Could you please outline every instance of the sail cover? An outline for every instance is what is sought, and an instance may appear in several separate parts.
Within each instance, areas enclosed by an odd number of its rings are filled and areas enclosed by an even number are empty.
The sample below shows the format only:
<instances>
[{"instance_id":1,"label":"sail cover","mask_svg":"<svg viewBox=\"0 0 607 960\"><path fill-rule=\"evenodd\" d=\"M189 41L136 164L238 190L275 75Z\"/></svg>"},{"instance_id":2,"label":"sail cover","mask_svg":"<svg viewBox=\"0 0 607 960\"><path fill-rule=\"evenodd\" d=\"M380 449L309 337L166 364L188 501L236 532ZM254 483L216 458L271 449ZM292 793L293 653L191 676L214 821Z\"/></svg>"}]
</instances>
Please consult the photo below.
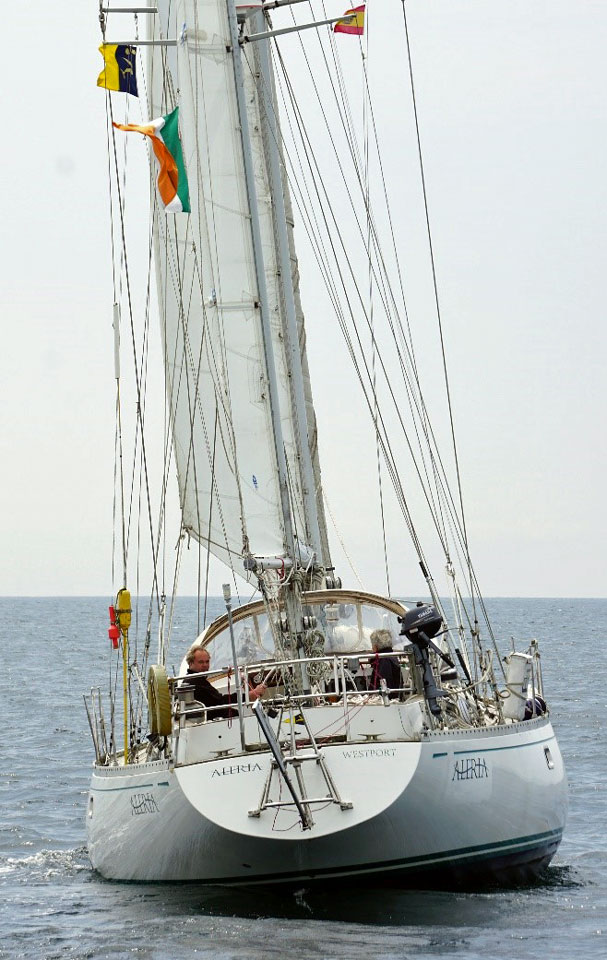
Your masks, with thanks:
<instances>
[{"instance_id":1,"label":"sail cover","mask_svg":"<svg viewBox=\"0 0 607 960\"><path fill-rule=\"evenodd\" d=\"M254 264L249 211L225 0L184 0L176 5L161 2L155 35L180 37L176 51L162 47L152 48L150 82L153 115L165 113L179 103L181 136L190 190L191 216L171 216L155 209L154 231L168 397L184 527L216 555L245 575L239 559L245 553L267 556L285 555L286 547L261 324L260 301ZM245 80L262 242L267 297L278 386L282 440L287 460L289 490L296 535L304 547L312 550L302 500L302 487L292 414L270 193L253 72L245 66Z\"/></svg>"}]
</instances>

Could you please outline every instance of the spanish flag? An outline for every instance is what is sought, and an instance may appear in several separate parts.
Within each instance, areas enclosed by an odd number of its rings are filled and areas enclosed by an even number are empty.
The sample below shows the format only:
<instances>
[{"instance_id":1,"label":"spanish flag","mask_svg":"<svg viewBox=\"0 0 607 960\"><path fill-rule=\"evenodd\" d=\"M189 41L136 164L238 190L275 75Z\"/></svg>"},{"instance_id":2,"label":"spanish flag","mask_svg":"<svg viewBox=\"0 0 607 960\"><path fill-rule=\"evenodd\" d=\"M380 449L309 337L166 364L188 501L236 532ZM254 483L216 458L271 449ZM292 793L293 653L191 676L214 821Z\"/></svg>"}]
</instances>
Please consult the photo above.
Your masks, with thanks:
<instances>
[{"instance_id":1,"label":"spanish flag","mask_svg":"<svg viewBox=\"0 0 607 960\"><path fill-rule=\"evenodd\" d=\"M347 34L362 35L364 31L365 4L346 11L343 17L336 22L333 28L334 32L339 32Z\"/></svg>"},{"instance_id":2,"label":"spanish flag","mask_svg":"<svg viewBox=\"0 0 607 960\"><path fill-rule=\"evenodd\" d=\"M105 89L129 93L138 97L136 74L136 47L131 45L102 44L98 49L104 58L104 67L97 80L97 85Z\"/></svg>"},{"instance_id":3,"label":"spanish flag","mask_svg":"<svg viewBox=\"0 0 607 960\"><path fill-rule=\"evenodd\" d=\"M114 128L129 132L138 132L151 139L153 150L159 165L159 172L157 182L161 201L167 213L190 212L189 192L178 128L178 106L170 114L143 125L113 123Z\"/></svg>"}]
</instances>

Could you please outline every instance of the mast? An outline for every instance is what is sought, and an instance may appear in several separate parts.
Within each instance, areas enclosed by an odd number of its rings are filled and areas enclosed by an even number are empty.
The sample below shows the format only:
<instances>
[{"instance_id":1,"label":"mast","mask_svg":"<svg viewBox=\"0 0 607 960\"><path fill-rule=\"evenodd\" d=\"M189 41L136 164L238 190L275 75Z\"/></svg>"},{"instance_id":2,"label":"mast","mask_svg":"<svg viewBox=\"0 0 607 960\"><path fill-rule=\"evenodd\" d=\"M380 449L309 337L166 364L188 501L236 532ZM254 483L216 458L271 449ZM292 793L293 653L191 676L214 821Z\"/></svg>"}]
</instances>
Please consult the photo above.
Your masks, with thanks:
<instances>
[{"instance_id":1,"label":"mast","mask_svg":"<svg viewBox=\"0 0 607 960\"><path fill-rule=\"evenodd\" d=\"M298 559L289 494L286 459L280 414L276 373L273 352L261 237L246 103L245 99L242 60L235 0L226 0L238 112L241 134L244 167L249 209L255 271L259 297L259 307L268 385L273 437L279 481L281 507L285 533L286 551L295 567ZM287 586L284 594L288 628L295 641L302 628L301 605L299 601L300 584L298 578L294 578ZM318 523L316 518L317 543L319 543Z\"/></svg>"},{"instance_id":2,"label":"mast","mask_svg":"<svg viewBox=\"0 0 607 960\"><path fill-rule=\"evenodd\" d=\"M307 588L324 586L323 575L330 564L318 461L315 418L307 362L289 193L278 120L270 54L265 41L263 75L256 47L242 51L250 16L259 15L261 2L239 8L235 0L158 0L161 13L154 36L177 36L176 50L152 47L150 116L162 115L178 103L180 134L189 184L191 213L186 219L155 211L154 234L169 411L184 529L237 574L260 581L261 590L280 588L285 597ZM300 619L293 608L287 629L298 634ZM264 571L277 571L277 577L264 577Z\"/></svg>"},{"instance_id":3,"label":"mast","mask_svg":"<svg viewBox=\"0 0 607 960\"><path fill-rule=\"evenodd\" d=\"M277 258L280 270L280 283L284 308L284 329L291 390L291 398L306 520L307 534L316 554L317 560L322 561L323 553L316 497L316 485L310 448L303 373L298 331L295 299L292 274L291 253L287 228L280 146L280 135L274 91L273 77L269 53L269 40L263 39L256 44L255 51L260 73L260 81L258 85L261 107L261 118L265 135L264 140L274 217ZM256 32L262 32L266 22L261 9L252 14L251 22Z\"/></svg>"}]
</instances>

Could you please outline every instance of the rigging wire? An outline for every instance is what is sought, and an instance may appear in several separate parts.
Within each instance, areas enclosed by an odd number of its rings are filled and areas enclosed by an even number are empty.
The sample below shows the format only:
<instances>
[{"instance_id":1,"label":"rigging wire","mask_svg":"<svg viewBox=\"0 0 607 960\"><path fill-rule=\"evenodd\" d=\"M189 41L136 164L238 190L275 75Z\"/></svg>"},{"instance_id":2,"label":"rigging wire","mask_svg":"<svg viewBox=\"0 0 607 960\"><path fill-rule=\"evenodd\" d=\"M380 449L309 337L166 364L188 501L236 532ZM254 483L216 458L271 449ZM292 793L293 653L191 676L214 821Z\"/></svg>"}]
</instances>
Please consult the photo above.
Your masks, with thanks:
<instances>
[{"instance_id":1,"label":"rigging wire","mask_svg":"<svg viewBox=\"0 0 607 960\"><path fill-rule=\"evenodd\" d=\"M368 113L368 97L363 95L363 134L364 156L364 196L367 220L366 252L368 261L369 313L371 342L372 388L377 477L383 548L387 594L391 597L391 589L388 556L381 463L381 459L377 420L378 412L377 378L376 363L376 344L373 301L373 269L371 247L371 232L370 179ZM367 66L368 46L368 30L365 36L366 54L361 37L359 43L361 57L362 71L365 82L365 91L368 91L368 70Z\"/></svg>"},{"instance_id":2,"label":"rigging wire","mask_svg":"<svg viewBox=\"0 0 607 960\"><path fill-rule=\"evenodd\" d=\"M383 305L386 310L388 320L395 342L396 351L401 367L401 371L406 383L410 409L414 414L414 404L423 406L423 399L417 375L414 376L419 389L419 397L414 397L413 392L400 350L393 323L388 307L388 299L392 303L397 324L402 336L406 351L409 353L409 347L406 339L402 333L402 324L394 296L389 285L387 287L384 277L380 275L376 279L381 284ZM368 224L373 224L373 232L374 244L378 258L378 266L387 279L388 271L379 244L377 234L365 193L365 204ZM427 476L427 470L425 462L424 448L420 442L416 420L414 415L412 420L418 443L423 469L428 481L427 491L431 499L434 500L434 495ZM383 179L383 169L375 125L371 98L368 92L368 86L366 82L367 95L372 118L379 163ZM383 181L385 202L391 228L395 257L398 263L398 255L395 243L390 210L384 178ZM353 200L348 188L348 180L341 166L341 160L334 144L334 149L342 174L342 178L347 189L349 202L356 216ZM361 162L357 160L358 151L355 141L350 147L351 156L357 170ZM340 90L345 91L342 95L348 119L350 116L348 101L347 90L344 84L340 83ZM342 119L343 125L349 139L353 136L351 120L346 121ZM402 280L399 267L399 274L401 291L405 313L407 317ZM341 76L337 55L334 53L334 60ZM334 43L333 33L330 33L332 47ZM415 371L414 359L410 357L410 361ZM339 101L338 106L341 112L343 102ZM325 124L329 130L329 124L325 117ZM362 235L362 228L359 223L358 228ZM420 418L425 423L427 418L422 418L420 413ZM361 176L358 172L359 179L362 187ZM435 507L430 508L436 512Z\"/></svg>"},{"instance_id":3,"label":"rigging wire","mask_svg":"<svg viewBox=\"0 0 607 960\"><path fill-rule=\"evenodd\" d=\"M128 300L137 400L136 426L128 517L124 493L124 479L120 382L117 377L116 446L119 463L115 467L115 476L119 472L123 555L123 584L127 584L127 563L136 475L135 464L139 458L139 490L137 516L137 552L135 572L136 595L140 594L141 521L144 494L146 501L153 561L153 577L157 594L157 552L154 548L154 543L145 441L145 411L149 338L150 281L151 271L151 237L148 255L148 278L144 310L144 331L140 360L136 344L128 258L124 224L127 168L128 140L123 141L122 184L113 122L113 110L111 98L108 91L106 107L106 122L108 154L108 178L110 190L110 215L112 239L112 265L115 302L119 304L122 298L122 284L124 278ZM137 669L139 625L139 605L135 604L134 629L131 634L129 673L139 674ZM137 738L137 726L141 713L141 691L139 683L137 701L130 699L129 726L131 745ZM116 289L117 282L116 271L117 256L114 241L115 226L114 212L118 206L121 243L120 254L120 294ZM150 607L144 652L144 664L149 644L151 609ZM113 154L116 188L116 201L114 197L112 170L112 153ZM135 16L135 35L139 29ZM125 107L128 120L128 97ZM116 516L116 503L113 512ZM114 565L112 571L114 580Z\"/></svg>"},{"instance_id":4,"label":"rigging wire","mask_svg":"<svg viewBox=\"0 0 607 960\"><path fill-rule=\"evenodd\" d=\"M473 633L478 637L478 622L476 610L476 600L478 600L500 668L504 672L499 651L486 607L473 566L470 553L463 500L463 493L455 433L451 396L444 343L440 306L427 198L426 181L425 177L415 90L410 42L406 12L406 1L401 0L411 89L414 113L420 171L428 240L430 253L434 291L442 354L444 376L448 405L460 508L457 524L461 523L461 529L465 551L471 601L473 609L474 623Z\"/></svg>"},{"instance_id":5,"label":"rigging wire","mask_svg":"<svg viewBox=\"0 0 607 960\"><path fill-rule=\"evenodd\" d=\"M405 0L401 0L412 99L418 152L420 174L430 258L434 294L443 365L443 370L450 425L459 500L461 524L471 587L472 574L463 500L463 494L455 431L450 384L448 374L443 329L431 227L430 223L425 170L423 158L414 79ZM471 588L471 598L474 606L474 592Z\"/></svg>"},{"instance_id":6,"label":"rigging wire","mask_svg":"<svg viewBox=\"0 0 607 960\"><path fill-rule=\"evenodd\" d=\"M154 547L154 537L151 510L151 504L145 440L143 433L142 412L142 385L138 359L134 321L134 314L131 294L126 241L124 215L124 205L118 179L118 162L114 129L112 126L112 139L114 163L117 181L118 203L120 214L120 229L124 254L124 271L128 306L134 369L135 373L135 386L137 398L137 420L140 436L148 510L148 518L151 546L153 557L153 576L155 588L158 594L157 567L157 560ZM110 116L113 124L113 109L110 99Z\"/></svg>"},{"instance_id":7,"label":"rigging wire","mask_svg":"<svg viewBox=\"0 0 607 960\"><path fill-rule=\"evenodd\" d=\"M422 488L426 497L432 516L435 516L435 524L439 535L439 539L442 539L445 547L445 553L449 564L449 552L446 546L446 533L444 517L441 521L442 509L441 502L450 512L452 500L449 491L449 486L446 480L446 476L437 447L435 452L431 453L432 466L435 479L435 485L439 492L438 508L433 509L430 500L431 488L422 484ZM311 173L311 178L313 186L313 191L315 188L319 202L319 206L322 208L321 196L318 187L318 181L322 181L322 176L319 169L315 170L309 159L310 154L308 152L304 135L302 135L301 140ZM423 398L420 393L419 401L415 401L418 405L418 409L422 410L420 417L424 433L426 437L430 436L435 445L434 436L432 432ZM320 265L322 255L321 251L322 247L318 244L317 239L312 237L312 231L310 228L313 223L313 219L306 218L304 214L304 221L311 243L313 251ZM296 123L301 131L304 125L297 116L297 107L292 92L289 88L289 78L286 74L284 85L288 91L287 97L290 98L291 104L293 108L293 114ZM321 268L321 272L325 281L329 294L335 305L335 288L333 288L333 293L331 293L331 287L327 280L329 268L328 261L325 261L325 266ZM458 539L460 534L460 521L456 510L453 515ZM407 440L415 467L420 481L419 468L409 440ZM471 594L479 596L478 587L475 576L470 589ZM414 381L419 385L419 379L415 362L413 357ZM493 640L492 629L485 612L485 619ZM325 226L327 223L327 216L322 212L321 221L324 217ZM466 556L469 557L466 540L464 544ZM388 375L384 367L384 372L391 392ZM324 197L327 202L327 206L330 210L331 205L328 197ZM300 180L296 175L289 181L292 186L293 180ZM333 249L333 254L335 254L335 249L329 236L330 245ZM356 279L353 275L352 279L354 287L356 287ZM296 195L296 201L301 213L301 207ZM406 437L406 430L401 422L402 429ZM282 93L283 101L285 101L285 94L283 88ZM348 301L347 292L344 287L346 301ZM402 365L402 355L399 348L399 354ZM280 50L276 55L280 60ZM333 139L329 130L329 140ZM291 167L294 169L292 161L290 157ZM393 395L395 406L397 406L396 400ZM305 186L304 190L308 191L309 187ZM340 269L338 264L338 271L341 275ZM301 158L298 159L301 167ZM343 323L343 314L340 323ZM443 534L439 533L442 527ZM339 235L339 229L335 230ZM321 109L322 112L322 103L320 103ZM337 310L338 316L339 319L339 310ZM406 340L403 333L403 340ZM440 469L440 475L437 465ZM424 471L427 469L423 466ZM330 231L327 231L328 236ZM283 75L285 73L283 68ZM346 339L348 343L348 337Z\"/></svg>"},{"instance_id":8,"label":"rigging wire","mask_svg":"<svg viewBox=\"0 0 607 960\"><path fill-rule=\"evenodd\" d=\"M372 97L370 91L367 77L365 75L365 87L371 120L379 174L381 180L385 210L387 217L394 260L398 281L398 285L403 308L406 330L396 305L396 299L390 290L390 299L394 306L395 332L390 322L402 374L406 384L410 410L423 469L431 498L434 505L435 499L434 487L436 490L436 505L432 507L440 516L444 537L446 541L446 533L442 509L439 470L446 476L432 429L424 399L417 364L404 287L404 281L389 198ZM425 440L423 445L419 434L415 412L416 408ZM432 486L426 462L426 453L430 460L434 481ZM404 358L411 367L411 383ZM382 257L383 269L388 270ZM405 357L401 353L401 347L405 353Z\"/></svg>"},{"instance_id":9,"label":"rigging wire","mask_svg":"<svg viewBox=\"0 0 607 960\"><path fill-rule=\"evenodd\" d=\"M211 478L209 502L208 530L211 531L212 527L212 517L214 497L213 496L215 481L215 460L217 440L218 418L219 414L217 405L215 405L215 412L213 438L213 452L211 466ZM207 621L208 589L211 551L207 550L207 556L205 574L204 605L203 618L203 624L206 629ZM200 632L200 623L199 625L199 634Z\"/></svg>"},{"instance_id":10,"label":"rigging wire","mask_svg":"<svg viewBox=\"0 0 607 960\"><path fill-rule=\"evenodd\" d=\"M121 414L121 403L119 370L115 370L116 377L115 426L114 453L114 471L113 522L111 578L113 584L115 580L116 527L117 499L120 504L123 583L126 583L127 569L127 550L125 520L123 447ZM110 141L111 124L110 119L110 93L106 90L106 133L108 157L108 170L112 279L114 304L118 304L118 310L114 315L114 323L118 325L118 330L114 330L115 343L120 334L119 292L117 288L115 239L115 226L113 212L114 205L112 187ZM119 493L117 497L117 480L119 484Z\"/></svg>"},{"instance_id":11,"label":"rigging wire","mask_svg":"<svg viewBox=\"0 0 607 960\"><path fill-rule=\"evenodd\" d=\"M366 313L371 315L366 317L367 323L371 320L371 336L373 348L373 363L371 372L366 366L365 374L368 380L370 373L372 387L370 397L367 398L367 404L371 399L371 411L374 416L375 430L378 458L380 449L385 460L388 472L392 477L395 473L399 484L398 476L398 472L396 468L396 461L389 442L385 423L378 416L377 405L377 395L375 375L375 350L376 340L374 330L372 305ZM365 181L367 197L366 207L367 223L367 231L366 246L368 254L370 286L373 282L373 277L375 277L375 271L377 268L373 266L371 249L372 245L372 237L374 237L374 229L372 226L372 221L370 209L370 201L368 185L369 144L368 141L368 134L365 135L365 161L367 169L365 176ZM141 441L142 445L140 462L142 471L141 478L140 492L141 492L143 484L147 482L147 475L143 444L143 422L145 415L145 376L142 380L144 402L143 409L138 409L138 414L141 418ZM212 457L212 464L211 468L213 479L215 476L215 458L217 447L217 429L219 420L218 413L218 407L216 402L215 409L215 422L213 434ZM361 341L356 322L352 314L352 309L348 298L348 305L350 308L351 320L355 325L355 337L353 341L350 337L350 346L355 346L356 342L361 346ZM187 326L186 317L189 317L189 306L186 313L185 309L181 314L181 323L183 327L183 331L184 343L187 338ZM196 379L193 387L194 395L194 408L199 401L198 393L200 388ZM329 265L329 261L325 259L323 272L328 276ZM193 442L194 421L195 411L193 410L192 415L191 439ZM326 229L328 223L330 223L330 219L323 213L322 218ZM233 439L230 437L231 429L231 422L229 419L226 424L228 428L228 438ZM177 272L178 283L181 283L182 275L180 268ZM337 288L333 285L331 288L333 295L337 295ZM339 273L343 288L346 289L341 272ZM388 379L388 374L386 368L382 365L384 374ZM210 536L211 532L209 520L209 536L208 543L211 544ZM363 369L359 365L358 369L360 378ZM191 349L188 340L188 346L183 348L191 352ZM202 291L202 279L199 274L201 293ZM207 585L208 583L208 554L207 556ZM195 369L195 364L191 363L193 356L190 359L191 366ZM467 551L467 536L465 539L466 553ZM213 498L212 493L213 487L211 487L211 503ZM206 603L205 605L205 622L206 620ZM342 314L343 319L345 320L346 314ZM198 486L196 483L196 492L198 492ZM404 494L401 487L401 492L404 499ZM385 281L377 280L380 284ZM373 238L373 245L377 241ZM177 241L175 240L175 249L177 246ZM460 488L460 502L461 500L461 486ZM233 451L235 456L236 452L235 447ZM126 258L126 245L124 250ZM378 347L378 360L380 355ZM452 420L452 433L454 429ZM231 556L230 550L226 552ZM163 50L163 58L166 56ZM384 543L385 541L385 529L384 531ZM224 548L227 548L227 540ZM351 143L356 143L353 139ZM399 495L397 492L397 500ZM376 256L378 255L376 250ZM128 264L126 268L128 270ZM199 516L199 510L197 512Z\"/></svg>"},{"instance_id":12,"label":"rigging wire","mask_svg":"<svg viewBox=\"0 0 607 960\"><path fill-rule=\"evenodd\" d=\"M166 525L165 521L166 509L166 497L172 450L167 423L167 402L165 390L164 395L163 449L162 454L163 468L158 513L158 522L156 534L156 556L161 558L161 574L160 593L152 591L149 598L144 649L142 657L142 669L146 671L149 655L153 620L154 600L156 599L158 614L158 657L160 663L164 663L163 643L164 639L166 600ZM146 326L149 327L153 257L153 226L149 233L145 317ZM148 87L146 71L142 70L144 96L149 118L152 107L150 92ZM156 209L155 205L157 201L155 189L150 183L152 203L152 226ZM157 26L162 36L162 26L155 13L151 22L154 30ZM145 692L139 688L141 709L146 698ZM152 68L150 78L153 84L153 60L149 63ZM163 55L166 51L161 47Z\"/></svg>"},{"instance_id":13,"label":"rigging wire","mask_svg":"<svg viewBox=\"0 0 607 960\"><path fill-rule=\"evenodd\" d=\"M334 264L337 271L350 316L354 333L366 379L371 383L372 376L362 343L361 336L348 292L348 285L339 260L331 227L334 228L337 241L345 255L346 262L345 266L350 275L350 280L356 292L363 316L368 326L369 320L352 262L348 256L345 241L319 167L317 158L312 148L293 92L285 65L279 52L279 59L296 126L301 139L302 146L311 176L312 188L316 193L321 220L329 243ZM382 355L378 350L378 355L386 383L394 404L396 413L408 444L413 463L419 477L419 468ZM352 356L353 345L348 333L347 341ZM408 525L411 533L413 530L413 522L409 513ZM343 314L340 323L343 333L346 329ZM298 204L300 212L307 224L305 213L302 206ZM414 535L414 544L421 550L418 537ZM331 269L327 262L324 273L325 278ZM424 496L428 499L427 489L422 485ZM359 378L363 377L358 366ZM294 175L293 184L298 179ZM437 526L439 538L441 534ZM398 476L398 471L393 475Z\"/></svg>"},{"instance_id":14,"label":"rigging wire","mask_svg":"<svg viewBox=\"0 0 607 960\"><path fill-rule=\"evenodd\" d=\"M424 431L428 436L428 429L427 412L425 412L423 419L422 417L422 422L424 425ZM442 501L448 505L449 501L449 495L444 493L441 496L441 501L439 501L439 503ZM316 174L315 172L312 176L313 181L316 182L316 179L321 179ZM286 82L285 81L285 86L289 87L288 86L288 78ZM444 529L444 519L441 525ZM436 467L434 467L435 476L436 474ZM418 383L419 382L418 378L416 373L416 377ZM296 109L294 106L294 113L296 113ZM331 140L331 135L329 131L329 137ZM448 551L446 551L446 554L448 558ZM326 268L325 270L325 278L326 276ZM448 486L444 489L448 490ZM439 462L438 457L436 462ZM438 522L438 517L437 519L437 524ZM425 407L424 406L424 411L425 411ZM283 96L284 98L284 94L283 92ZM318 256L318 252L316 255ZM471 591L472 593L475 591ZM456 516L457 518L457 513Z\"/></svg>"}]
</instances>

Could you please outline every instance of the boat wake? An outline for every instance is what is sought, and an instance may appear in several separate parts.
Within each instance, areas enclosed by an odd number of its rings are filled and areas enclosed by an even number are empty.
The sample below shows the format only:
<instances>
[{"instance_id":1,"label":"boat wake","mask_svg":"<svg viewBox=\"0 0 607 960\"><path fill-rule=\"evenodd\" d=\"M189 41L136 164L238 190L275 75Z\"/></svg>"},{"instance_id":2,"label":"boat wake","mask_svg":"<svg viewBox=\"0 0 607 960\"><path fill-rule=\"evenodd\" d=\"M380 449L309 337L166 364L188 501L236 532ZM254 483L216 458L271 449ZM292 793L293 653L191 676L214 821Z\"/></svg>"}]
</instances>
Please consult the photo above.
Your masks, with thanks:
<instances>
[{"instance_id":1,"label":"boat wake","mask_svg":"<svg viewBox=\"0 0 607 960\"><path fill-rule=\"evenodd\" d=\"M580 870L570 864L551 864L544 874L528 885L534 889L569 888L577 888L586 886L589 882L583 876Z\"/></svg>"},{"instance_id":2,"label":"boat wake","mask_svg":"<svg viewBox=\"0 0 607 960\"><path fill-rule=\"evenodd\" d=\"M85 846L70 850L42 850L34 854L23 857L0 856L0 884L3 878L20 879L24 882L33 883L45 881L59 877L71 877L83 871L90 871L90 865Z\"/></svg>"}]
</instances>

